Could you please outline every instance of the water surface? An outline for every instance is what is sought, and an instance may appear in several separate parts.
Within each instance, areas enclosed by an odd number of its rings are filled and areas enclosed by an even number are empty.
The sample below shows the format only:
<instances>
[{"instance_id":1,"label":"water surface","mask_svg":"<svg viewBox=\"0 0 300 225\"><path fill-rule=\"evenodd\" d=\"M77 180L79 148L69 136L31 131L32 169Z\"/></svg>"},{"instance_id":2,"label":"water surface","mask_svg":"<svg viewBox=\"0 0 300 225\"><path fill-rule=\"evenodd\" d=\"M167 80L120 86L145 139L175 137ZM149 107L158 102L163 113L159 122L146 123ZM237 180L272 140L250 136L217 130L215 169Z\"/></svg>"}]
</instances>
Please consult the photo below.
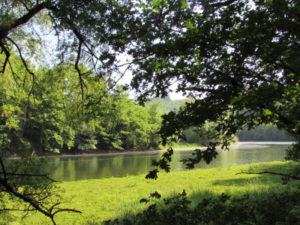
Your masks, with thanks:
<instances>
[{"instance_id":1,"label":"water surface","mask_svg":"<svg viewBox=\"0 0 300 225\"><path fill-rule=\"evenodd\" d=\"M51 176L55 179L63 181L67 181L87 179L95 179L111 177L121 177L131 175L145 174L153 168L151 165L152 160L160 158L162 151L158 152L133 153L123 154L101 155L84 156L80 157L76 156L53 157L49 158L49 168L51 172ZM202 168L221 167L245 164L260 162L284 160L285 153L284 151L289 143L259 142L245 142L234 145L227 151L218 150L219 153L216 159L212 161L209 165L203 162L199 163L195 168ZM184 166L180 161L180 160L191 157L192 150L182 150L180 151L175 151L171 165L172 171L186 170Z\"/></svg>"}]
</instances>

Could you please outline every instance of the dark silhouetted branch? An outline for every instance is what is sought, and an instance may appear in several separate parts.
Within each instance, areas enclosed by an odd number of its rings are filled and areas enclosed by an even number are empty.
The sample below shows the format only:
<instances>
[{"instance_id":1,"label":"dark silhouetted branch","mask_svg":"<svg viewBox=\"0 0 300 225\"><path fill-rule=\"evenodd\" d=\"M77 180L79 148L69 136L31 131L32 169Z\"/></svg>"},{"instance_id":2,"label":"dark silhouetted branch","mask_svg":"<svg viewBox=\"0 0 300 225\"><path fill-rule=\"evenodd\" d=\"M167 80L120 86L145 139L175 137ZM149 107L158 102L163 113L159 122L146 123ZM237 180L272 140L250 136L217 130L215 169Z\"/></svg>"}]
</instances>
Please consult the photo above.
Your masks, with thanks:
<instances>
[{"instance_id":1,"label":"dark silhouetted branch","mask_svg":"<svg viewBox=\"0 0 300 225\"><path fill-rule=\"evenodd\" d=\"M21 60L27 72L32 75L34 81L35 74L30 70L28 65L24 57L23 56L22 52L20 48L17 43L10 38L7 38L16 48L20 57Z\"/></svg>"},{"instance_id":2,"label":"dark silhouetted branch","mask_svg":"<svg viewBox=\"0 0 300 225\"><path fill-rule=\"evenodd\" d=\"M26 212L33 211L37 211L41 213L50 218L53 224L56 225L54 218L54 216L58 213L64 212L68 212L81 213L81 211L75 209L63 208L55 208L62 203L58 202L49 207L44 206L43 201L51 196L51 193L46 191L44 189L40 192L23 193L19 191L18 187L13 183L15 182L10 182L10 176L29 177L27 176L39 177L43 177L53 182L54 180L46 175L40 174L30 174L14 173L8 172L3 161L2 157L0 155L0 167L1 171L0 173L4 176L0 176L0 183L1 191L9 194L23 201L28 204L28 209L20 209L10 208L12 209L6 208L0 209L0 211L22 211Z\"/></svg>"},{"instance_id":3,"label":"dark silhouetted branch","mask_svg":"<svg viewBox=\"0 0 300 225\"><path fill-rule=\"evenodd\" d=\"M21 25L25 24L38 13L44 9L48 8L50 2L46 1L36 5L27 12L26 14L19 18L9 23L3 24L0 25L0 40L7 37L8 33L15 28L16 28Z\"/></svg>"},{"instance_id":4,"label":"dark silhouetted branch","mask_svg":"<svg viewBox=\"0 0 300 225\"><path fill-rule=\"evenodd\" d=\"M0 73L4 73L6 68L7 64L9 61L10 54L9 51L5 46L1 40L0 42L0 46L5 55L5 59L3 64L2 69L0 72Z\"/></svg>"},{"instance_id":5,"label":"dark silhouetted branch","mask_svg":"<svg viewBox=\"0 0 300 225\"><path fill-rule=\"evenodd\" d=\"M84 43L80 40L79 39L79 44L77 52L77 56L75 64L75 68L78 74L79 78L81 91L82 99L84 99L84 82L83 80L81 71L79 67L79 62L81 57L82 43Z\"/></svg>"},{"instance_id":6,"label":"dark silhouetted branch","mask_svg":"<svg viewBox=\"0 0 300 225\"><path fill-rule=\"evenodd\" d=\"M215 3L208 5L212 7L217 7L217 8L221 7L228 6L237 1L238 0L227 0L227 1Z\"/></svg>"},{"instance_id":7,"label":"dark silhouetted branch","mask_svg":"<svg viewBox=\"0 0 300 225\"><path fill-rule=\"evenodd\" d=\"M55 209L56 206L60 204L61 203L57 203L52 206L49 208L44 207L40 201L28 195L21 193L15 188L9 184L7 179L1 178L0 179L0 185L4 188L6 192L22 200L27 203L37 211L40 212L49 218L50 218L53 224L56 225L56 223L54 219L54 217L57 213L64 212L68 212L81 213L81 211L74 209L67 209L69 208L63 209Z\"/></svg>"}]
</instances>

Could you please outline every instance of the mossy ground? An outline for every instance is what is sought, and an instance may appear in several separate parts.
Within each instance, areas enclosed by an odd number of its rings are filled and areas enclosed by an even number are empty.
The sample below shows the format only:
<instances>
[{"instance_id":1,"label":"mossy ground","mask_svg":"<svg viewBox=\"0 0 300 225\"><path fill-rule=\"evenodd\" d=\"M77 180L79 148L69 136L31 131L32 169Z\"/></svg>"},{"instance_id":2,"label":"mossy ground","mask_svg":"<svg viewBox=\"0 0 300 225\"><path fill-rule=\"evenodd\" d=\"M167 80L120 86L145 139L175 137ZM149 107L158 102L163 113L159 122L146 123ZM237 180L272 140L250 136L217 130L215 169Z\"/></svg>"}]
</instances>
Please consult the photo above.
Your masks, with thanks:
<instances>
[{"instance_id":1,"label":"mossy ground","mask_svg":"<svg viewBox=\"0 0 300 225\"><path fill-rule=\"evenodd\" d=\"M113 178L86 180L59 183L57 188L60 188L61 194L62 207L74 208L82 211L82 214L78 215L73 213L62 213L57 215L56 220L60 225L85 224L99 224L103 221L138 213L148 206L139 202L140 198L148 197L150 193L157 191L164 197L169 197L185 190L192 201L196 203L205 197L211 195L224 193L235 196L241 195L246 193L258 195L268 192L299 188L299 183L295 181L290 182L283 186L281 177L272 175L259 175L237 174L244 171L259 171L266 170L273 171L288 172L298 164L291 162L273 162L271 163L262 163L238 166L208 169L200 169L187 171L166 173L160 173L158 180L146 180L144 175L119 178ZM39 213L31 213L22 220L20 214L15 213L11 222L7 224L14 225L42 225L51 224L50 220Z\"/></svg>"}]
</instances>

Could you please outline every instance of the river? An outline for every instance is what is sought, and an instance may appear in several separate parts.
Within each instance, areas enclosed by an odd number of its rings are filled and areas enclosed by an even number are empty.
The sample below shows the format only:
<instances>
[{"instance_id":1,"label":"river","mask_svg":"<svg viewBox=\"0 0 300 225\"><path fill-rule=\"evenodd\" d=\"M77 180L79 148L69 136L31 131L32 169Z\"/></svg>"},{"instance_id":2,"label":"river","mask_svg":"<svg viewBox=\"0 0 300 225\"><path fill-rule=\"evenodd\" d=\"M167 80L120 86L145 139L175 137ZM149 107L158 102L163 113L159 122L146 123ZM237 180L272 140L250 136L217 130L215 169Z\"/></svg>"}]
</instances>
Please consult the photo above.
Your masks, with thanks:
<instances>
[{"instance_id":1,"label":"river","mask_svg":"<svg viewBox=\"0 0 300 225\"><path fill-rule=\"evenodd\" d=\"M145 174L153 168L151 165L152 160L160 158L162 151L157 152L151 152L119 154L106 154L79 156L48 157L48 164L51 177L57 180L64 181L69 181L87 179L95 179L111 177L123 177L129 175ZM218 150L219 153L216 159L208 165L203 162L199 163L195 168L201 168L222 167L245 164L260 162L277 161L283 161L285 155L284 151L291 142L240 142L232 146L231 146L229 151ZM178 171L185 170L184 165L179 161L191 156L192 150L179 150L174 152L171 164L172 171Z\"/></svg>"}]
</instances>

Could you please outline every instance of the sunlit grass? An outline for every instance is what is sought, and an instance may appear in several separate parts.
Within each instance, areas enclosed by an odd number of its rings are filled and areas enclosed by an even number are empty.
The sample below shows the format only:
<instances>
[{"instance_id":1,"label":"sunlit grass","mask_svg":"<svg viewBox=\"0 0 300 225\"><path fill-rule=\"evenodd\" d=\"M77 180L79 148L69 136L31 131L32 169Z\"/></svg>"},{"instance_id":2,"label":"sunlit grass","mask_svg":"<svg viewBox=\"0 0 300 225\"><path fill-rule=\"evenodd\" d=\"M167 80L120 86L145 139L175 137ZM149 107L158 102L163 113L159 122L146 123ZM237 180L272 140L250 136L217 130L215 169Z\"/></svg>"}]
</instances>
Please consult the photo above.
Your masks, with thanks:
<instances>
[{"instance_id":1,"label":"sunlit grass","mask_svg":"<svg viewBox=\"0 0 300 225\"><path fill-rule=\"evenodd\" d=\"M57 215L57 220L58 224L91 224L119 217L130 214L135 214L146 208L147 205L139 203L139 199L149 197L149 193L156 191L160 193L163 197L167 197L185 190L194 203L211 194L216 194L225 193L236 196L248 193L258 194L268 191L279 191L280 189L293 188L296 183L292 182L287 185L283 185L280 177L269 175L258 175L236 174L243 171L258 171L266 169L274 171L287 172L297 164L290 162L272 162L222 168L204 169L167 173L161 173L158 180L147 180L142 176L130 176L122 178L113 178L85 180L59 183L58 187L62 189L62 207L71 207L82 211L82 215L78 215L71 213L66 213ZM30 224L34 225L43 224L51 224L50 221L39 213L29 214L25 219L9 224Z\"/></svg>"}]
</instances>

